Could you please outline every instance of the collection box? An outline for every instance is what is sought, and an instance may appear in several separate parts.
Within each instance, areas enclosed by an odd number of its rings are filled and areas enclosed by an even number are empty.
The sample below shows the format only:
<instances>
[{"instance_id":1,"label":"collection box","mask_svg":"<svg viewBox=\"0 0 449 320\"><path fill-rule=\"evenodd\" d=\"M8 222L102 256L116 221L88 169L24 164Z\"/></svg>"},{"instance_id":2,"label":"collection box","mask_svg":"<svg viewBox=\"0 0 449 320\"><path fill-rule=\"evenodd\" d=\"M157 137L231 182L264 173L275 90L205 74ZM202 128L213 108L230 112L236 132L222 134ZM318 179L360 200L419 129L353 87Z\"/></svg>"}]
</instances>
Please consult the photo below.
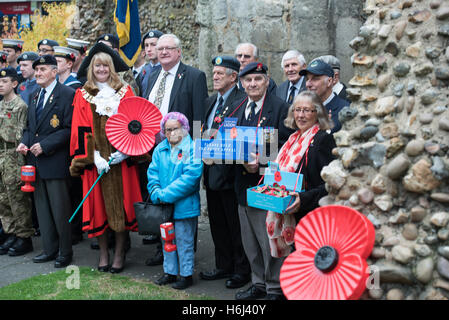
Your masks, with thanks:
<instances>
[{"instance_id":1,"label":"collection box","mask_svg":"<svg viewBox=\"0 0 449 320\"><path fill-rule=\"evenodd\" d=\"M250 153L256 154L257 153L262 154L265 147L264 143L269 141L271 137L275 138L275 129L266 127L256 127L236 126L237 118L225 118L223 124L211 139L195 139L195 152L194 156L203 160L213 160L250 162L254 160Z\"/></svg>"},{"instance_id":2,"label":"collection box","mask_svg":"<svg viewBox=\"0 0 449 320\"><path fill-rule=\"evenodd\" d=\"M272 187L276 184L280 187L285 187L285 194L289 191L303 192L302 186L303 184L303 175L301 174L290 172L280 171L278 164L274 162L270 162L268 167L265 171L263 184L258 186L252 187L247 189L247 201L249 206L265 210L269 210L277 213L284 214L287 207L291 205L294 201L294 196L286 195L285 196L279 195L278 196L257 192L254 190L259 189Z\"/></svg>"}]
</instances>

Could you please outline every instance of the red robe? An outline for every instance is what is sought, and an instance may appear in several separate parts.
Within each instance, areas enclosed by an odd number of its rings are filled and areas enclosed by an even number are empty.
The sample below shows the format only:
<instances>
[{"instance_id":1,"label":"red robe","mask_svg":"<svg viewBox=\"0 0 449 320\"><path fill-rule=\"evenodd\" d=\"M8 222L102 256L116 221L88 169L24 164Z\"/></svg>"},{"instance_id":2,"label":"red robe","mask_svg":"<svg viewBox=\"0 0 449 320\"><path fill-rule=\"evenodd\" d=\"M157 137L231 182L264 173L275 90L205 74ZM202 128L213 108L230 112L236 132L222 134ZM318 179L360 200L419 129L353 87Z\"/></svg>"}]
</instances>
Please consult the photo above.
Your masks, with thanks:
<instances>
[{"instance_id":1,"label":"red robe","mask_svg":"<svg viewBox=\"0 0 449 320\"><path fill-rule=\"evenodd\" d=\"M133 203L142 201L139 180L137 165L128 165L126 160L117 165L122 168L117 177L121 176L122 188L120 187L118 192L114 192L113 197L122 197L119 202L121 207L119 211L122 216L116 219L110 212L108 216L104 200L104 195L108 196L107 185L103 185L107 193L103 193L101 180L109 173L111 172L114 166L111 166L111 171L104 174L83 204L83 231L87 232L89 238L98 236L104 233L108 227L119 232L127 230L137 231L137 224ZM83 92L80 87L76 92L73 102L74 107L71 134L70 154L74 157L70 170L72 175L81 175L83 188L83 197L85 196L95 181L98 177L97 169L93 161L93 151L105 148L98 146L98 137L94 136L95 129L94 122L94 115L98 120L98 114L93 115L95 109L95 105L91 105L83 96ZM107 140L104 129L99 129L100 135L104 135L101 140L108 144L107 148L115 150ZM133 95L131 88L127 85L126 91L121 99L128 97ZM103 158L108 161L108 155L102 154Z\"/></svg>"}]
</instances>

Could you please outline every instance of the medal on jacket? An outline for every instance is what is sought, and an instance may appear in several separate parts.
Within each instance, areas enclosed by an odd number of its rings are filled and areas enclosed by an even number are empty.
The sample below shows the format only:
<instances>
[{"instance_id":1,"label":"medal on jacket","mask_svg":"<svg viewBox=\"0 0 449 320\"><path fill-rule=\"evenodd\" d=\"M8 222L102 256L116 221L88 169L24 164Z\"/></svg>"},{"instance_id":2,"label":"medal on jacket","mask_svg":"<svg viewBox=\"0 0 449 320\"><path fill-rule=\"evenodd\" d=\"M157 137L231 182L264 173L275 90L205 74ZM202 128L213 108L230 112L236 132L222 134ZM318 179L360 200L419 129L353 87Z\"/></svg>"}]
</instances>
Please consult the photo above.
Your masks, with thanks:
<instances>
[{"instance_id":1,"label":"medal on jacket","mask_svg":"<svg viewBox=\"0 0 449 320\"><path fill-rule=\"evenodd\" d=\"M58 127L60 123L59 119L58 119L56 114L55 113L50 121L50 124L53 128L57 128Z\"/></svg>"}]
</instances>

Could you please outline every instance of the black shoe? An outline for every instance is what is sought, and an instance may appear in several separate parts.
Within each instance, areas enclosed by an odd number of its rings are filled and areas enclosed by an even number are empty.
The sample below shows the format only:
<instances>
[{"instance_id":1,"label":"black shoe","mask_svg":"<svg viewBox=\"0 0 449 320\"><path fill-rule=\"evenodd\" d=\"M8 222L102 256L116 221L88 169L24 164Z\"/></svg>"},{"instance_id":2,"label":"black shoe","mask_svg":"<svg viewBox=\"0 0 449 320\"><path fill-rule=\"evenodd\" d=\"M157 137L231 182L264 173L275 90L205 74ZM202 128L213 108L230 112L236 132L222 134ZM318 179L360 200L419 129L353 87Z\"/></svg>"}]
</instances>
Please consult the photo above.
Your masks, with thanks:
<instances>
[{"instance_id":1,"label":"black shoe","mask_svg":"<svg viewBox=\"0 0 449 320\"><path fill-rule=\"evenodd\" d=\"M150 258L145 261L145 265L149 266L153 266L162 265L163 263L163 255L162 251L157 251L154 257Z\"/></svg>"},{"instance_id":2,"label":"black shoe","mask_svg":"<svg viewBox=\"0 0 449 320\"><path fill-rule=\"evenodd\" d=\"M7 239L0 247L0 255L4 255L8 253L9 250L14 244L18 238L14 235L10 235Z\"/></svg>"},{"instance_id":3,"label":"black shoe","mask_svg":"<svg viewBox=\"0 0 449 320\"><path fill-rule=\"evenodd\" d=\"M227 288L233 289L240 288L247 284L250 280L250 275L242 274L233 274L231 278L227 280L225 284Z\"/></svg>"},{"instance_id":4,"label":"black shoe","mask_svg":"<svg viewBox=\"0 0 449 320\"><path fill-rule=\"evenodd\" d=\"M40 254L32 259L34 263L42 263L50 261L55 260L57 256L57 253L50 255L45 254L44 252Z\"/></svg>"},{"instance_id":5,"label":"black shoe","mask_svg":"<svg viewBox=\"0 0 449 320\"><path fill-rule=\"evenodd\" d=\"M164 285L176 282L177 278L175 275L172 275L164 273L164 275L162 277L155 281L156 284L161 286Z\"/></svg>"},{"instance_id":6,"label":"black shoe","mask_svg":"<svg viewBox=\"0 0 449 320\"><path fill-rule=\"evenodd\" d=\"M13 246L9 248L8 253L9 256L18 256L23 255L29 252L33 251L33 246L32 241L30 237L26 238L22 238L18 237Z\"/></svg>"},{"instance_id":7,"label":"black shoe","mask_svg":"<svg viewBox=\"0 0 449 320\"><path fill-rule=\"evenodd\" d=\"M180 290L185 289L189 287L193 284L193 280L192 276L184 277L181 276L179 280L175 282L172 286L172 288Z\"/></svg>"},{"instance_id":8,"label":"black shoe","mask_svg":"<svg viewBox=\"0 0 449 320\"><path fill-rule=\"evenodd\" d=\"M97 267L98 271L103 272L109 272L111 268L111 267L109 264L104 266L99 266Z\"/></svg>"},{"instance_id":9,"label":"black shoe","mask_svg":"<svg viewBox=\"0 0 449 320\"><path fill-rule=\"evenodd\" d=\"M1 245L7 240L10 235L4 232L4 230L0 225L0 245Z\"/></svg>"},{"instance_id":10,"label":"black shoe","mask_svg":"<svg viewBox=\"0 0 449 320\"><path fill-rule=\"evenodd\" d=\"M62 268L68 266L72 261L72 254L68 255L64 255L66 256L60 255L59 254L55 261L54 267L57 268Z\"/></svg>"},{"instance_id":11,"label":"black shoe","mask_svg":"<svg viewBox=\"0 0 449 320\"><path fill-rule=\"evenodd\" d=\"M122 266L119 268L112 267L112 266L111 264L110 272L114 274L120 273L124 270L125 266L126 256L126 251L123 256Z\"/></svg>"},{"instance_id":12,"label":"black shoe","mask_svg":"<svg viewBox=\"0 0 449 320\"><path fill-rule=\"evenodd\" d=\"M265 298L263 299L266 300L287 300L285 296L282 294L267 294Z\"/></svg>"},{"instance_id":13,"label":"black shoe","mask_svg":"<svg viewBox=\"0 0 449 320\"><path fill-rule=\"evenodd\" d=\"M145 245L150 244L154 244L160 242L160 237L157 235L150 235L146 237L145 236L142 240L142 243Z\"/></svg>"},{"instance_id":14,"label":"black shoe","mask_svg":"<svg viewBox=\"0 0 449 320\"><path fill-rule=\"evenodd\" d=\"M206 280L214 280L228 278L233 274L222 269L215 269L211 271L200 272L199 275L201 279Z\"/></svg>"},{"instance_id":15,"label":"black shoe","mask_svg":"<svg viewBox=\"0 0 449 320\"><path fill-rule=\"evenodd\" d=\"M266 297L266 292L260 289L259 289L254 285L253 285L244 291L240 291L236 293L235 298L237 300L250 300L261 299Z\"/></svg>"}]
</instances>

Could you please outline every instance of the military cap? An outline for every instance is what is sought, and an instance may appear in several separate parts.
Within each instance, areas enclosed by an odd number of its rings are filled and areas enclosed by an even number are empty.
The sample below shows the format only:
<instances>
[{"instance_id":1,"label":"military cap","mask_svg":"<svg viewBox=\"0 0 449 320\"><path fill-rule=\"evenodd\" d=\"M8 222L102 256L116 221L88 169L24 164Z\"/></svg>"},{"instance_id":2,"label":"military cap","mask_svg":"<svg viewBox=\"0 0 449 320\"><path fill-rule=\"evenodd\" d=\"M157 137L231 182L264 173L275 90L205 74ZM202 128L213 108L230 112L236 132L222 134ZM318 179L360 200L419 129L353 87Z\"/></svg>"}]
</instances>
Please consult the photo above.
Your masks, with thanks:
<instances>
[{"instance_id":1,"label":"military cap","mask_svg":"<svg viewBox=\"0 0 449 320\"><path fill-rule=\"evenodd\" d=\"M21 61L34 61L40 56L34 52L32 52L28 51L21 54L17 59L17 63L19 63Z\"/></svg>"},{"instance_id":2,"label":"military cap","mask_svg":"<svg viewBox=\"0 0 449 320\"><path fill-rule=\"evenodd\" d=\"M70 60L75 61L77 55L79 54L77 50L71 48L59 46L55 46L54 49L55 53L54 54L55 57L60 57L65 58Z\"/></svg>"},{"instance_id":3,"label":"military cap","mask_svg":"<svg viewBox=\"0 0 449 320\"><path fill-rule=\"evenodd\" d=\"M248 64L247 64L241 72L240 71L239 77L242 77L248 74L267 74L267 72L268 68L266 66L259 62L252 62Z\"/></svg>"},{"instance_id":4,"label":"military cap","mask_svg":"<svg viewBox=\"0 0 449 320\"><path fill-rule=\"evenodd\" d=\"M145 33L142 39L142 43L143 42L148 38L159 38L164 34L161 31L157 30L150 30L149 32Z\"/></svg>"},{"instance_id":5,"label":"military cap","mask_svg":"<svg viewBox=\"0 0 449 320\"><path fill-rule=\"evenodd\" d=\"M88 41L79 40L71 38L66 38L67 43L69 48L75 49L82 53L85 53L87 50L89 43Z\"/></svg>"},{"instance_id":6,"label":"military cap","mask_svg":"<svg viewBox=\"0 0 449 320\"><path fill-rule=\"evenodd\" d=\"M4 51L0 51L0 62L1 62L5 63L7 60L8 53Z\"/></svg>"},{"instance_id":7,"label":"military cap","mask_svg":"<svg viewBox=\"0 0 449 320\"><path fill-rule=\"evenodd\" d=\"M103 34L97 39L97 43L102 40L109 42L112 44L112 48L117 49L120 47L119 43L119 39L116 35L112 34Z\"/></svg>"},{"instance_id":8,"label":"military cap","mask_svg":"<svg viewBox=\"0 0 449 320\"><path fill-rule=\"evenodd\" d=\"M89 49L88 55L84 58L81 64L77 74L77 78L79 79L87 76L87 70L90 64L93 57L96 53L103 52L110 55L112 58L114 66L116 72L120 72L129 70L129 66L125 63L117 52L105 44L98 41L93 47Z\"/></svg>"},{"instance_id":9,"label":"military cap","mask_svg":"<svg viewBox=\"0 0 449 320\"><path fill-rule=\"evenodd\" d=\"M18 81L18 75L16 69L11 67L8 67L0 69L0 78L9 77L13 78L11 79L17 81Z\"/></svg>"},{"instance_id":10,"label":"military cap","mask_svg":"<svg viewBox=\"0 0 449 320\"><path fill-rule=\"evenodd\" d=\"M236 71L239 72L240 68L240 64L238 60L236 58L229 56L218 56L212 59L212 63L214 66L218 66L228 68Z\"/></svg>"},{"instance_id":11,"label":"military cap","mask_svg":"<svg viewBox=\"0 0 449 320\"><path fill-rule=\"evenodd\" d=\"M24 41L23 40L13 39L2 39L3 47L4 48L12 48L16 50L22 50Z\"/></svg>"},{"instance_id":12,"label":"military cap","mask_svg":"<svg viewBox=\"0 0 449 320\"><path fill-rule=\"evenodd\" d=\"M331 66L323 61L318 59L313 61L307 66L307 68L300 71L299 73L302 77L308 73L310 73L316 75L325 75L329 77L334 77L334 72Z\"/></svg>"},{"instance_id":13,"label":"military cap","mask_svg":"<svg viewBox=\"0 0 449 320\"><path fill-rule=\"evenodd\" d=\"M33 69L34 69L39 65L53 65L57 66L57 62L55 57L52 55L43 55L35 60L32 65Z\"/></svg>"},{"instance_id":14,"label":"military cap","mask_svg":"<svg viewBox=\"0 0 449 320\"><path fill-rule=\"evenodd\" d=\"M52 48L56 46L59 46L59 43L57 41L48 39L44 39L38 42L38 47L37 45L38 49L41 45L47 45L52 47Z\"/></svg>"}]
</instances>

